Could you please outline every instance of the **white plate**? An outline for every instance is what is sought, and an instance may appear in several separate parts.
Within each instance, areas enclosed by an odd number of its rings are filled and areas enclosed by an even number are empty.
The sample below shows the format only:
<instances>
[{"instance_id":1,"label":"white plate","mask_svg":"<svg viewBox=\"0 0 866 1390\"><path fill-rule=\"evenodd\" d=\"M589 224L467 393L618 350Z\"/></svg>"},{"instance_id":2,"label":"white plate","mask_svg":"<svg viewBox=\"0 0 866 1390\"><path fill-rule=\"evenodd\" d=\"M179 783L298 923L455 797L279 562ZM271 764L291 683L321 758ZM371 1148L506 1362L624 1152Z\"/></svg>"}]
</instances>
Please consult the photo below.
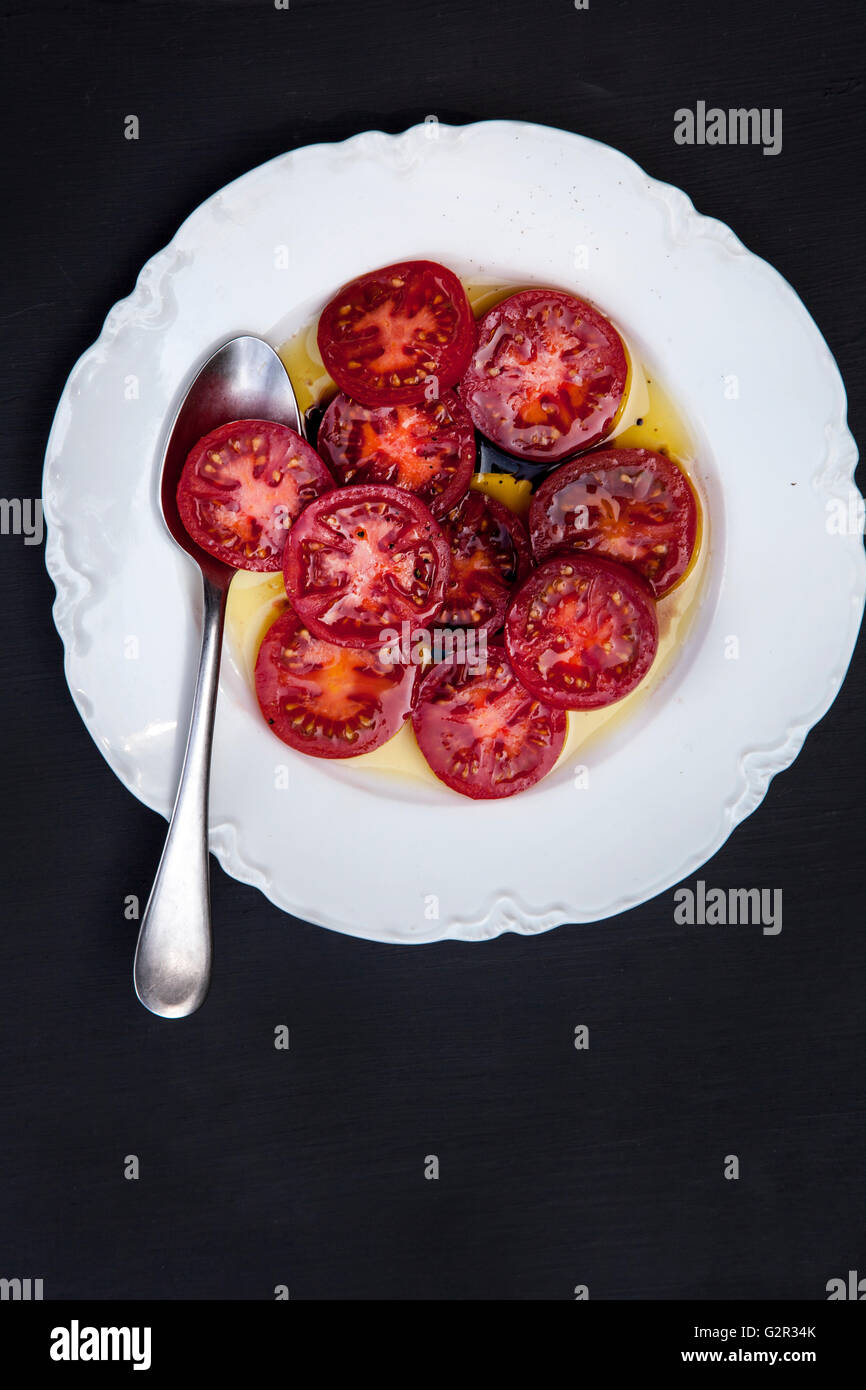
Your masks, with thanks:
<instances>
[{"instance_id":1,"label":"white plate","mask_svg":"<svg viewBox=\"0 0 866 1390\"><path fill-rule=\"evenodd\" d=\"M379 941L474 940L600 918L644 901L697 868L759 804L773 775L789 764L842 685L864 605L864 555L856 523L837 535L834 507L856 520L855 445L846 427L844 390L826 343L791 287L720 223L697 215L684 193L652 180L620 152L578 136L526 123L490 122L465 127L419 126L396 138L375 132L286 154L244 176L204 203L142 271L134 293L111 311L99 339L74 368L61 399L47 449L44 480L48 567L56 587L55 622L65 645L67 682L86 725L112 769L138 798L167 816L177 782L199 639L197 572L161 527L155 478L164 424L192 367L233 332L257 332L277 343L286 324L301 325L346 279L378 265L409 258L433 257L478 280L545 281L583 293L604 307L644 351L685 407L700 444L699 477L711 518L709 573L700 616L667 677L589 756L590 786L579 791L566 767L526 794L497 803L474 803L449 793L295 755L273 740L236 668L224 660L213 756L209 844L224 868L300 918ZM274 786L279 762L290 767L291 790ZM726 639L738 638L740 659L725 659Z\"/></svg>"}]
</instances>

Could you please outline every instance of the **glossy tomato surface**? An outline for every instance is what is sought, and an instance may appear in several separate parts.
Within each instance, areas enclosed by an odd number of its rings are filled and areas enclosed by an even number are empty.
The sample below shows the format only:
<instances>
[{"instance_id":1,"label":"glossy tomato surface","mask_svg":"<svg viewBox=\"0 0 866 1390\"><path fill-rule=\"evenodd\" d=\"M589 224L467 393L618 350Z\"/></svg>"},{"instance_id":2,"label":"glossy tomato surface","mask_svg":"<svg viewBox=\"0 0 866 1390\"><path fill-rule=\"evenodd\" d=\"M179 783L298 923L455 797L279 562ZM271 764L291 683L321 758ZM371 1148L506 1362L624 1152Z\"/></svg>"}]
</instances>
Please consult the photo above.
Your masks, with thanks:
<instances>
[{"instance_id":1,"label":"glossy tomato surface","mask_svg":"<svg viewBox=\"0 0 866 1390\"><path fill-rule=\"evenodd\" d=\"M284 557L284 576L289 600L312 633L340 645L372 647L383 645L385 629L399 629L404 621L417 628L436 616L441 607L450 571L449 544L427 507L413 494L389 485L360 485L336 490L311 502L292 528Z\"/></svg>"},{"instance_id":2,"label":"glossy tomato surface","mask_svg":"<svg viewBox=\"0 0 866 1390\"><path fill-rule=\"evenodd\" d=\"M344 393L365 405L418 403L434 397L459 379L469 360L476 341L475 321L462 283L449 269L432 261L413 261L390 265L360 276L343 287L323 309L318 326L318 344L325 367Z\"/></svg>"},{"instance_id":3,"label":"glossy tomato surface","mask_svg":"<svg viewBox=\"0 0 866 1390\"><path fill-rule=\"evenodd\" d=\"M197 544L221 561L236 568L257 571L280 571L287 533L307 502L335 486L328 468L313 449L292 429L270 421L244 420L228 423L200 439L188 456L177 488L177 506L184 527Z\"/></svg>"},{"instance_id":4,"label":"glossy tomato surface","mask_svg":"<svg viewBox=\"0 0 866 1390\"><path fill-rule=\"evenodd\" d=\"M522 521L504 505L479 491L471 490L442 523L451 548L451 575L438 621L443 625L472 627L492 633L501 627L511 590L530 568L531 558L528 536Z\"/></svg>"},{"instance_id":5,"label":"glossy tomato surface","mask_svg":"<svg viewBox=\"0 0 866 1390\"><path fill-rule=\"evenodd\" d=\"M612 428L624 394L628 370L626 354L621 338L611 323L589 304L558 290L534 289L519 292L490 309L478 323L478 344L460 385L460 395L479 431L510 454L538 463L553 463L594 445Z\"/></svg>"},{"instance_id":6,"label":"glossy tomato surface","mask_svg":"<svg viewBox=\"0 0 866 1390\"><path fill-rule=\"evenodd\" d=\"M657 597L668 591L684 575L694 552L698 520L697 504L691 486L681 469L668 457L643 448L599 450L563 465L543 481L532 499L529 521L533 552L542 559L563 547L585 551L625 563L642 575Z\"/></svg>"},{"instance_id":7,"label":"glossy tomato surface","mask_svg":"<svg viewBox=\"0 0 866 1390\"><path fill-rule=\"evenodd\" d=\"M422 681L412 719L419 747L435 775L452 789L474 799L494 799L514 795L537 783L553 766L563 746L566 732L565 712L542 703L520 684L501 644L488 645L486 668L474 671L465 663L436 665Z\"/></svg>"},{"instance_id":8,"label":"glossy tomato surface","mask_svg":"<svg viewBox=\"0 0 866 1390\"><path fill-rule=\"evenodd\" d=\"M387 663L376 651L338 646L314 636L290 607L268 630L258 654L255 671L256 692L263 715L277 737L296 750L321 758L344 758L373 750L392 738L409 716L418 674L417 666Z\"/></svg>"},{"instance_id":9,"label":"glossy tomato surface","mask_svg":"<svg viewBox=\"0 0 866 1390\"><path fill-rule=\"evenodd\" d=\"M541 700L565 709L591 709L609 705L630 693L650 670L658 645L658 625L654 601L649 587L641 577L623 565L605 559L576 552L558 554L533 571L516 592L506 616L505 643L513 666L522 683Z\"/></svg>"},{"instance_id":10,"label":"glossy tomato surface","mask_svg":"<svg viewBox=\"0 0 866 1390\"><path fill-rule=\"evenodd\" d=\"M317 439L318 448L341 485L387 483L416 493L437 517L445 514L464 496L469 486L475 459L475 430L469 415L453 391L444 391L438 399L410 405L365 406L340 393L330 403L321 422Z\"/></svg>"}]
</instances>

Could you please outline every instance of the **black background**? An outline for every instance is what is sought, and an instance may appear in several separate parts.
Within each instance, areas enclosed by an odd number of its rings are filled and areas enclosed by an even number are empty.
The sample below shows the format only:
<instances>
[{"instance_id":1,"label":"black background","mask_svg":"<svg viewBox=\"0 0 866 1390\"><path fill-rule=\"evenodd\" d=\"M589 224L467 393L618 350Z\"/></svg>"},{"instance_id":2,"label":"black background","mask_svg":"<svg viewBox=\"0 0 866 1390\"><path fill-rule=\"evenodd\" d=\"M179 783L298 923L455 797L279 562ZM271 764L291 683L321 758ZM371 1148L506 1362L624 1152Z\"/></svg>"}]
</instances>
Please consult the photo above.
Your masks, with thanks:
<instances>
[{"instance_id":1,"label":"black background","mask_svg":"<svg viewBox=\"0 0 866 1390\"><path fill-rule=\"evenodd\" d=\"M0 1019L3 1034L0 1276L43 1277L46 1298L270 1298L281 1283L298 1299L568 1299L582 1282L593 1299L824 1298L827 1279L866 1267L863 1202L866 1131L862 1079L864 1016L862 749L866 684L861 648L841 694L792 767L700 876L716 886L782 886L786 921L775 939L753 928L676 927L671 893L609 922L485 944L398 948L355 941L285 917L256 892L212 869L217 971L205 1009L183 1024L154 1020L135 1001L130 980L136 925L123 919L124 895L148 892L166 826L120 787L91 742L66 691L42 549L0 537L4 626L0 714L4 878ZM864 53L859 5L595 0L581 13L568 1L293 0L286 13L269 1L4 3L2 494L37 497L52 410L75 359L97 336L106 313L202 198L282 150L375 127L396 132L432 113L448 123L511 116L576 130L622 148L652 175L680 186L790 279L826 336L847 384L854 435L864 424L861 179ZM784 108L783 149L677 147L672 112L702 99L709 104ZM338 872L338 848L322 829L323 872ZM273 1028L291 1027L291 1051L274 1051ZM575 1024L591 1027L590 1051L573 1049ZM740 1181L722 1179L727 1153L740 1155ZM122 138L126 113L142 122L137 144ZM138 1154L141 1180L123 1180L123 1159ZM439 1182L422 1177L428 1153L441 1161Z\"/></svg>"}]
</instances>

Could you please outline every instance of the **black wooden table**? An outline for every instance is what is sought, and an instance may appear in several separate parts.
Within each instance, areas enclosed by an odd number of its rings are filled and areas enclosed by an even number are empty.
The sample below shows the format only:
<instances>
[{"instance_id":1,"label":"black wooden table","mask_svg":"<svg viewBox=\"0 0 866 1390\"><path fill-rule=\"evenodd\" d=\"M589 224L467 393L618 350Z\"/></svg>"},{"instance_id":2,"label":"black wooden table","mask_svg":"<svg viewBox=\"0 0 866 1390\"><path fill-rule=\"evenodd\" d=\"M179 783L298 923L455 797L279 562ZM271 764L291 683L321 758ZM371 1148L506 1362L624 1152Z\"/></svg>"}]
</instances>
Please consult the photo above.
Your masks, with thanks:
<instances>
[{"instance_id":1,"label":"black wooden table","mask_svg":"<svg viewBox=\"0 0 866 1390\"><path fill-rule=\"evenodd\" d=\"M828 1279L866 1268L864 1087L863 760L866 684L862 645L841 694L796 761L700 876L716 886L781 885L786 907L783 933L677 926L670 892L615 920L486 944L397 949L342 937L283 916L258 893L212 869L218 972L207 1007L184 1025L154 1020L133 999L130 975L136 925L123 917L126 895L146 897L166 826L117 783L80 722L65 686L42 547L0 536L4 900L0 958L3 1141L0 1150L0 1277L42 1277L45 1297L270 1299L281 1284L297 1299L570 1299L580 1284L596 1299L824 1298ZM376 127L396 132L430 114L450 123L509 116L576 130L621 148L654 176L678 185L790 279L826 336L847 383L854 434L864 427L862 224L863 56L860 8L851 0L796 7L745 0L709 7L682 0L595 0L583 11L567 0L398 0L185 1L3 3L4 180L2 490L5 497L38 497L45 440L65 377L143 265L201 200L244 171L287 149ZM783 109L783 150L679 145L673 112L698 103ZM590 1026L590 1049L574 1049L575 1025ZM139 141L123 138L126 115L139 116ZM274 1029L291 1028L290 1050L274 1049ZM439 1181L424 1179L426 1155L439 1156ZM739 1156L739 1180L723 1177L728 1154ZM126 1156L139 1156L139 1180L124 1178ZM323 861L338 854L323 828Z\"/></svg>"}]
</instances>

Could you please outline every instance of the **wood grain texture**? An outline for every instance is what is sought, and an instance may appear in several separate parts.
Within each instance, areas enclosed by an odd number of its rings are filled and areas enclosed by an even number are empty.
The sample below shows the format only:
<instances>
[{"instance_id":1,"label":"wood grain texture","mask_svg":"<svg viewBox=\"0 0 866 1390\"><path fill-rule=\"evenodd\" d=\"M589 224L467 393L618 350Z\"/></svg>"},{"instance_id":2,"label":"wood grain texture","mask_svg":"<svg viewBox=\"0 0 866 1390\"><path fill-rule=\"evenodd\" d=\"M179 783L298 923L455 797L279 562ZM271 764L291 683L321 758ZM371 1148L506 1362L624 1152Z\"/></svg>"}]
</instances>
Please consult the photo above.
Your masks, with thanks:
<instances>
[{"instance_id":1,"label":"wood grain texture","mask_svg":"<svg viewBox=\"0 0 866 1390\"><path fill-rule=\"evenodd\" d=\"M268 1299L281 1282L299 1299L567 1299L584 1282L594 1298L823 1298L827 1279L866 1265L862 1196L866 1143L864 1096L863 755L866 683L862 644L841 695L796 762L701 875L711 885L783 887L784 931L676 927L671 893L610 922L473 946L395 948L354 941L281 916L256 892L212 871L218 973L206 1009L182 1025L151 1019L134 1001L130 976L136 924L123 920L124 895L147 895L165 826L117 784L84 730L66 690L41 548L0 536L4 908L0 955L1 1104L0 1276L43 1277L46 1297ZM37 496L51 414L68 372L145 262L205 196L281 150L374 127L396 132L432 112L445 122L512 116L576 130L622 148L652 175L680 186L789 278L824 332L846 381L855 436L865 421L861 185L864 92L861 7L838 0L796 8L738 0L714 8L676 0L593 0L585 13L566 0L449 0L405 6L394 0L294 0L285 12L264 1L6 4L0 98L5 116L2 495ZM783 152L675 145L673 112L697 102L784 109ZM322 828L323 871L339 872L338 851ZM141 1180L123 1181L123 1157L140 1155ZM740 1155L741 1180L722 1180L727 1153ZM423 1180L424 1155L440 1156L440 1181ZM291 1051L274 1051L273 1028L291 1027ZM140 141L122 139L126 114L140 116ZM589 1025L590 1050L574 1051L573 1030ZM310 236L327 208L309 207Z\"/></svg>"}]
</instances>

